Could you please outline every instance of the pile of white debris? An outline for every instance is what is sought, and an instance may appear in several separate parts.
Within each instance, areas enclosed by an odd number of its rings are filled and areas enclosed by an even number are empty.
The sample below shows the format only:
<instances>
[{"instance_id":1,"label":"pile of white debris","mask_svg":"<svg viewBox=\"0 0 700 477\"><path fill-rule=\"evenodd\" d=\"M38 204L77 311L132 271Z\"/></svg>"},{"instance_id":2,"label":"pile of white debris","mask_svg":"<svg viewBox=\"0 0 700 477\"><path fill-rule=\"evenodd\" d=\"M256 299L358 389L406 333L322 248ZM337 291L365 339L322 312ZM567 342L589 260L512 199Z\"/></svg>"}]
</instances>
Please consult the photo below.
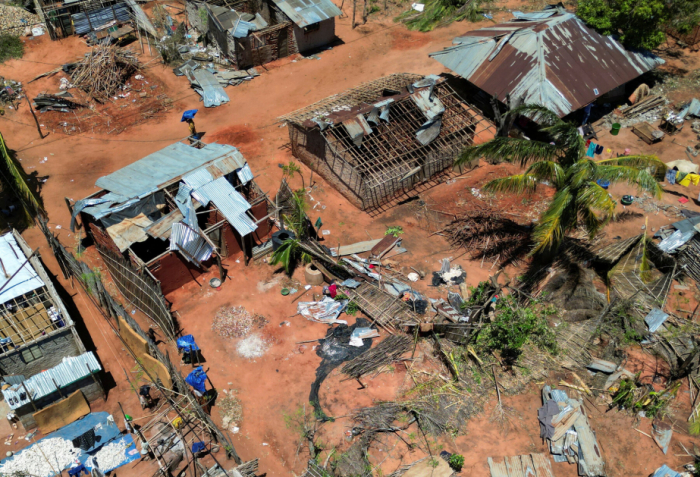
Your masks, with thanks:
<instances>
[{"instance_id":1,"label":"pile of white debris","mask_svg":"<svg viewBox=\"0 0 700 477\"><path fill-rule=\"evenodd\" d=\"M43 477L59 473L64 469L74 462L81 453L80 449L75 449L71 441L60 438L50 438L41 440L32 446L23 450L0 466L0 475L30 475L38 477Z\"/></svg>"}]
</instances>

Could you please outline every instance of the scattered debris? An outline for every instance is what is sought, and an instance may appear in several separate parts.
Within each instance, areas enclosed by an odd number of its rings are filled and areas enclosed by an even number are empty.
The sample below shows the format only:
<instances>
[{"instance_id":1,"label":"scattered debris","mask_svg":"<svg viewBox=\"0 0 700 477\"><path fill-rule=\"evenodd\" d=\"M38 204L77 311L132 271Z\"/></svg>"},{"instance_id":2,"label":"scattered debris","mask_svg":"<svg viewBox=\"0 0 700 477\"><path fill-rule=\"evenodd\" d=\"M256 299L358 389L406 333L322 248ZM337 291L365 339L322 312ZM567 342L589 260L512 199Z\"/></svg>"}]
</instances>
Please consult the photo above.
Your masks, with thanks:
<instances>
[{"instance_id":1,"label":"scattered debris","mask_svg":"<svg viewBox=\"0 0 700 477\"><path fill-rule=\"evenodd\" d=\"M244 358L251 359L262 357L270 347L270 345L259 333L252 333L238 342L237 349L238 354Z\"/></svg>"},{"instance_id":2,"label":"scattered debris","mask_svg":"<svg viewBox=\"0 0 700 477\"><path fill-rule=\"evenodd\" d=\"M223 428L230 429L233 433L233 428L240 427L243 415L243 408L240 400L236 395L237 391L224 389L217 402L222 421Z\"/></svg>"},{"instance_id":3,"label":"scattered debris","mask_svg":"<svg viewBox=\"0 0 700 477\"><path fill-rule=\"evenodd\" d=\"M248 336L249 333L255 329L259 329L265 326L269 322L266 318L259 314L250 314L243 306L235 306L231 307L223 307L218 310L214 318L212 325L212 330L217 332L220 336L228 338L242 338Z\"/></svg>"},{"instance_id":4,"label":"scattered debris","mask_svg":"<svg viewBox=\"0 0 700 477\"><path fill-rule=\"evenodd\" d=\"M70 440L59 438L51 438L47 439L42 439L30 447L19 452L11 459L4 462L0 467L0 473L7 475L12 475L25 473L39 477L47 477L67 467L78 457L81 452L79 448L75 448Z\"/></svg>"},{"instance_id":5,"label":"scattered debris","mask_svg":"<svg viewBox=\"0 0 700 477\"><path fill-rule=\"evenodd\" d=\"M412 339L405 335L395 335L385 338L379 345L344 365L341 372L347 375L357 379L397 360L406 352L409 350L412 344Z\"/></svg>"},{"instance_id":6,"label":"scattered debris","mask_svg":"<svg viewBox=\"0 0 700 477\"><path fill-rule=\"evenodd\" d=\"M68 112L75 109L88 107L87 106L67 99L65 95L41 94L34 99L35 108L42 112L51 111Z\"/></svg>"},{"instance_id":7,"label":"scattered debris","mask_svg":"<svg viewBox=\"0 0 700 477\"><path fill-rule=\"evenodd\" d=\"M321 323L331 324L338 323L347 324L346 321L337 319L349 302L348 300L340 300L336 301L329 297L325 297L323 300L316 302L299 302L297 306L297 312L309 320Z\"/></svg>"}]
</instances>

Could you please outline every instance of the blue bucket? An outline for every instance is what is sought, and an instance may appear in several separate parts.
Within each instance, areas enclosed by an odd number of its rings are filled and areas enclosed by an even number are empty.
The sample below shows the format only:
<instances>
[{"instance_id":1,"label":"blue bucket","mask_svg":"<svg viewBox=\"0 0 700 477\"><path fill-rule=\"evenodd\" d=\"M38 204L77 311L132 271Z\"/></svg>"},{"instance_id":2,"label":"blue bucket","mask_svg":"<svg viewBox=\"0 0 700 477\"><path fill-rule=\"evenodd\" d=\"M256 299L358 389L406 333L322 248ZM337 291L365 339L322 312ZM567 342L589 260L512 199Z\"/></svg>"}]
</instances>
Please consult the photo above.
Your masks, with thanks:
<instances>
[{"instance_id":1,"label":"blue bucket","mask_svg":"<svg viewBox=\"0 0 700 477\"><path fill-rule=\"evenodd\" d=\"M596 183L604 189L607 190L610 184L610 181L601 179L601 180L596 181L598 182Z\"/></svg>"}]
</instances>

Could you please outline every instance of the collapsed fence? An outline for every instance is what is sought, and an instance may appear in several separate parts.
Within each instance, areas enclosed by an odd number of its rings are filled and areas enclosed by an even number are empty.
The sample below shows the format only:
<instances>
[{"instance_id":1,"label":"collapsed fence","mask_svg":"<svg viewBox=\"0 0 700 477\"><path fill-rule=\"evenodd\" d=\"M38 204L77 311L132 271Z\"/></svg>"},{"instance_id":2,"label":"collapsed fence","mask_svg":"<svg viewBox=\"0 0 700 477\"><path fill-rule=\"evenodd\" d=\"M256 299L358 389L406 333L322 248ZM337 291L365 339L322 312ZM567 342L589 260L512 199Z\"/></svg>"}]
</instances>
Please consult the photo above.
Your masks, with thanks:
<instances>
[{"instance_id":1,"label":"collapsed fence","mask_svg":"<svg viewBox=\"0 0 700 477\"><path fill-rule=\"evenodd\" d=\"M227 457L233 459L238 464L243 463L229 439L214 423L211 418L204 410L180 373L170 359L168 354L162 352L137 323L111 295L107 292L99 274L94 272L87 264L75 258L58 240L48 227L44 219L39 216L37 221L66 279L76 280L86 293L88 297L103 315L112 329L119 338L127 351L134 359L138 365L167 399L168 391L175 391L185 398L189 410L186 417L171 401L172 409L180 415L186 426L193 430L192 419L196 420L211 437L211 441L222 445L226 451ZM149 357L153 357L166 371L168 378L151 370L138 355L138 351L126 341L124 336L125 330L120 325L120 319L147 344ZM166 383L167 378L171 379L170 383Z\"/></svg>"}]
</instances>

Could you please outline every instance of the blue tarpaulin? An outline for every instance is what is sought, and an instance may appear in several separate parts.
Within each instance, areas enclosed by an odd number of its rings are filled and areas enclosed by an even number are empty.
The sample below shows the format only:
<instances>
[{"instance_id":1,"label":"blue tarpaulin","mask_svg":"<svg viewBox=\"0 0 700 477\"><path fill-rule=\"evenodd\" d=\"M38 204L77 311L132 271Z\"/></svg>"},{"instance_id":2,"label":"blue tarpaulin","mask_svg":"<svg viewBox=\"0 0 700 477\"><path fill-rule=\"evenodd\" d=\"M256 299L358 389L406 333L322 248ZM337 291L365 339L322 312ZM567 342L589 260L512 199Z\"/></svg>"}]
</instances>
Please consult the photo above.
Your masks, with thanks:
<instances>
[{"instance_id":1,"label":"blue tarpaulin","mask_svg":"<svg viewBox=\"0 0 700 477\"><path fill-rule=\"evenodd\" d=\"M176 342L178 350L183 349L187 351L199 351L200 349L196 343L194 339L193 335L187 335L177 339Z\"/></svg>"},{"instance_id":2,"label":"blue tarpaulin","mask_svg":"<svg viewBox=\"0 0 700 477\"><path fill-rule=\"evenodd\" d=\"M197 109L194 109L190 110L184 111L181 119L181 123L189 119L193 119L198 111Z\"/></svg>"},{"instance_id":3,"label":"blue tarpaulin","mask_svg":"<svg viewBox=\"0 0 700 477\"><path fill-rule=\"evenodd\" d=\"M206 392L205 381L206 383L207 376L200 365L190 373L185 379L186 382L196 390L203 394Z\"/></svg>"},{"instance_id":4,"label":"blue tarpaulin","mask_svg":"<svg viewBox=\"0 0 700 477\"><path fill-rule=\"evenodd\" d=\"M204 442L196 442L192 444L192 453L195 454L203 451L207 448Z\"/></svg>"}]
</instances>

